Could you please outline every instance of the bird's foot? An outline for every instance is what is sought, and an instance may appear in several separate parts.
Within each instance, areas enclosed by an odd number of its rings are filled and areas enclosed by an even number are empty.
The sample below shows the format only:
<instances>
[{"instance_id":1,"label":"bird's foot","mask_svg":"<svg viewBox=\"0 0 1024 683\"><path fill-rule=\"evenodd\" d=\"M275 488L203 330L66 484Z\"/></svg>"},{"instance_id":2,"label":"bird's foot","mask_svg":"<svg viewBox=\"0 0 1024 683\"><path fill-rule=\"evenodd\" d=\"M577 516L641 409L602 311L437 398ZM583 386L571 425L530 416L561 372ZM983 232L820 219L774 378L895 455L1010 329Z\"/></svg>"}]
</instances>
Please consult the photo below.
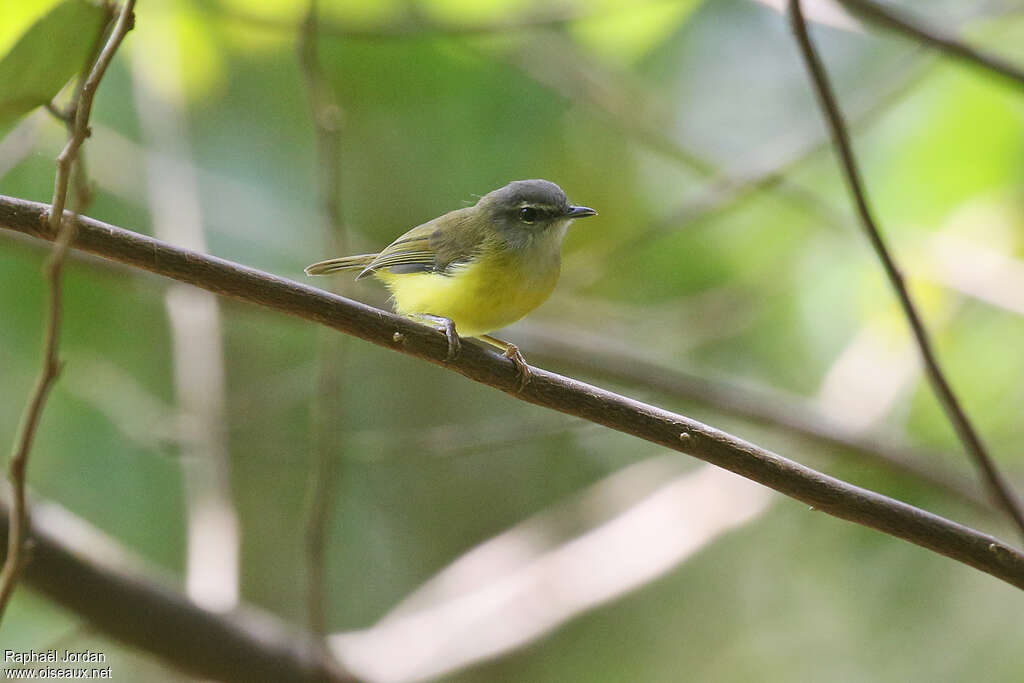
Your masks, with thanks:
<instances>
[{"instance_id":1,"label":"bird's foot","mask_svg":"<svg viewBox=\"0 0 1024 683\"><path fill-rule=\"evenodd\" d=\"M519 380L516 393L521 392L530 381L532 376L532 371L517 346L509 342L487 335L481 335L476 338L498 349L502 349L502 355L506 358L512 361L516 368Z\"/></svg>"},{"instance_id":2,"label":"bird's foot","mask_svg":"<svg viewBox=\"0 0 1024 683\"><path fill-rule=\"evenodd\" d=\"M443 328L448 344L448 352L446 358L447 363L455 360L461 352L461 343L460 338L456 331L455 325L450 319L445 319L446 323Z\"/></svg>"},{"instance_id":3,"label":"bird's foot","mask_svg":"<svg viewBox=\"0 0 1024 683\"><path fill-rule=\"evenodd\" d=\"M503 353L503 357L510 359L516 367L519 378L519 383L517 389L517 393L521 392L526 386L532 378L532 372L524 357L516 345L509 343Z\"/></svg>"},{"instance_id":4,"label":"bird's foot","mask_svg":"<svg viewBox=\"0 0 1024 683\"><path fill-rule=\"evenodd\" d=\"M454 322L450 319L445 317L428 314L419 314L418 317L425 321L431 326L445 334L448 344L448 352L446 358L446 362L452 362L461 354L461 341L456 329Z\"/></svg>"}]
</instances>

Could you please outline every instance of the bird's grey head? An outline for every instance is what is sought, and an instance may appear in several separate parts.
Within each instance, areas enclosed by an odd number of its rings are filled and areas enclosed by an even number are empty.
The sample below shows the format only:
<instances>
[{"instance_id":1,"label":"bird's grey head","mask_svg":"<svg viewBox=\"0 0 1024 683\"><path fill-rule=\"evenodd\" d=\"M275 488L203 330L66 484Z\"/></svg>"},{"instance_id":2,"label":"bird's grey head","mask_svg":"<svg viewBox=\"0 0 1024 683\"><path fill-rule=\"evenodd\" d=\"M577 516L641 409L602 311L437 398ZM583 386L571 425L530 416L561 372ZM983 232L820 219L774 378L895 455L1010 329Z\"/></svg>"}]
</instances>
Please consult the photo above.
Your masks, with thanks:
<instances>
[{"instance_id":1,"label":"bird's grey head","mask_svg":"<svg viewBox=\"0 0 1024 683\"><path fill-rule=\"evenodd\" d=\"M561 187L549 181L534 179L514 181L503 187L489 193L478 201L477 207L488 214L492 222L510 241L518 243L530 242L538 236L556 229L561 237L569 223L573 219L596 215L596 211L588 207L571 205Z\"/></svg>"}]
</instances>

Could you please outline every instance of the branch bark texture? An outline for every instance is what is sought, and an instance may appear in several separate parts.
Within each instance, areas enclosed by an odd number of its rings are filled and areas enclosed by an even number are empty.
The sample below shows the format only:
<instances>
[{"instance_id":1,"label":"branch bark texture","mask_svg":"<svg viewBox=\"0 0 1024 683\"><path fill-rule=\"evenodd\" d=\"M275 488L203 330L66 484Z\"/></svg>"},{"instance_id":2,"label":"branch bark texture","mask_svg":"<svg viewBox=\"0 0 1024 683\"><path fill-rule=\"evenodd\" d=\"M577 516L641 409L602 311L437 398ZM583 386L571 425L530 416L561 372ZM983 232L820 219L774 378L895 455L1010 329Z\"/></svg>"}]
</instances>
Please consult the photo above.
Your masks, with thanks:
<instances>
[{"instance_id":1,"label":"branch bark texture","mask_svg":"<svg viewBox=\"0 0 1024 683\"><path fill-rule=\"evenodd\" d=\"M834 516L867 526L906 540L976 568L1024 589L1024 553L993 537L880 494L845 483L694 420L542 369L533 369L532 380L518 393L518 373L512 362L491 351L471 343L464 344L460 357L446 363L448 345L443 334L399 316L302 284L221 259L183 249L95 220L79 217L77 248L224 295L317 323L449 369L525 401L582 418L698 458L762 484ZM50 241L56 237L45 221L48 206L0 195L0 226Z\"/></svg>"},{"instance_id":2,"label":"branch bark texture","mask_svg":"<svg viewBox=\"0 0 1024 683\"><path fill-rule=\"evenodd\" d=\"M964 478L940 465L947 454L913 447L894 435L886 435L876 430L870 434L861 433L829 420L811 404L784 393L753 388L721 379L695 375L656 363L626 349L606 349L597 344L580 343L578 331L559 335L557 329L547 330L531 325L525 330L517 329L516 339L531 351L531 356L548 359L570 372L627 383L700 404L771 427L780 427L787 432L815 441L819 447L853 455L934 488L988 513L1001 513L980 491L976 492Z\"/></svg>"}]
</instances>

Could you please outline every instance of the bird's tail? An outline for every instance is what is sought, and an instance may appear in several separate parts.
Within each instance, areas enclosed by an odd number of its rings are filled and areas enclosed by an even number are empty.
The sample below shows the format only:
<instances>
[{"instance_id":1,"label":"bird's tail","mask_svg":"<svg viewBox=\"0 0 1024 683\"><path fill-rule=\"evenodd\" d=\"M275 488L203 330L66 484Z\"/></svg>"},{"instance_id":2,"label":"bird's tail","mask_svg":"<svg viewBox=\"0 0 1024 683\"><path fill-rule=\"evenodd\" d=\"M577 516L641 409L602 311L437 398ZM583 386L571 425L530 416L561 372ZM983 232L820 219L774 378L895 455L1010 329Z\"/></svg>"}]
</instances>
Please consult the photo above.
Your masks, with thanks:
<instances>
[{"instance_id":1,"label":"bird's tail","mask_svg":"<svg viewBox=\"0 0 1024 683\"><path fill-rule=\"evenodd\" d=\"M334 258L312 264L305 268L306 275L323 275L346 270L361 270L365 268L376 258L377 254L365 254Z\"/></svg>"}]
</instances>

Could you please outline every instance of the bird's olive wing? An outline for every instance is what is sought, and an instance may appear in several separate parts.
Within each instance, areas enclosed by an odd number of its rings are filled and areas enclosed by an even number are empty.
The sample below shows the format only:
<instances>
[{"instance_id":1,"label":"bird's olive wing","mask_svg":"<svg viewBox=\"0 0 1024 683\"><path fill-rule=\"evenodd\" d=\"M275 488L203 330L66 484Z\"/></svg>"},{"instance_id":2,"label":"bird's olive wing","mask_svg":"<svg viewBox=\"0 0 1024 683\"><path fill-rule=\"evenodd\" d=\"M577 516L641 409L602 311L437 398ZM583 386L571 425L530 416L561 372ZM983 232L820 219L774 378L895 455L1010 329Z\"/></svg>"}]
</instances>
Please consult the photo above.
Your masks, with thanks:
<instances>
[{"instance_id":1,"label":"bird's olive wing","mask_svg":"<svg viewBox=\"0 0 1024 683\"><path fill-rule=\"evenodd\" d=\"M446 274L454 266L472 261L479 249L483 237L472 219L471 207L451 212L414 228L397 239L376 256L359 276L363 277L375 271L387 269L394 273L435 272Z\"/></svg>"}]
</instances>

